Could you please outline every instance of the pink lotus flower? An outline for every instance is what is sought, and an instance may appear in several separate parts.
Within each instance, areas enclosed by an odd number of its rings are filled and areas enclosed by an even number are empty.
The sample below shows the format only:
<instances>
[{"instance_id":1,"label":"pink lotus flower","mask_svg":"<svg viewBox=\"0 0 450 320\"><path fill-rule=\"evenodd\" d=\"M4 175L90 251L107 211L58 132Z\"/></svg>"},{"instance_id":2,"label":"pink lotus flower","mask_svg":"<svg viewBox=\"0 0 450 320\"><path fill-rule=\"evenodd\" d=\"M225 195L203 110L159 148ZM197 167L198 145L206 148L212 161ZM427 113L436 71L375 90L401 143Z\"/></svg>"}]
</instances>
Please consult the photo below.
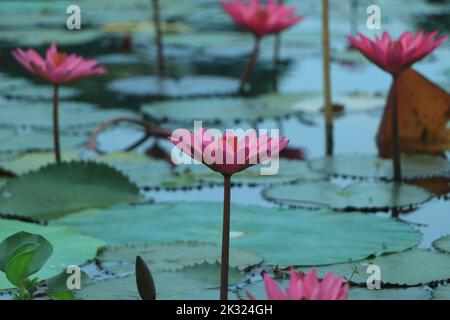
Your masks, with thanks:
<instances>
[{"instance_id":1,"label":"pink lotus flower","mask_svg":"<svg viewBox=\"0 0 450 320\"><path fill-rule=\"evenodd\" d=\"M96 60L86 60L77 55L58 52L56 44L52 43L49 49L47 50L45 60L34 50L32 49L25 51L19 48L12 52L12 54L18 62L19 62L28 70L32 73L38 75L56 85L65 84L77 80L93 76L101 75L106 73L106 69L98 64Z\"/></svg>"},{"instance_id":2,"label":"pink lotus flower","mask_svg":"<svg viewBox=\"0 0 450 320\"><path fill-rule=\"evenodd\" d=\"M278 33L300 22L305 17L301 16L295 16L295 8L288 8L283 4L278 4L273 0L269 0L266 5L260 4L259 0L250 0L248 4L246 4L241 0L233 0L231 1L222 1L222 7L232 18L236 24L251 32L257 37L261 37L266 35Z\"/></svg>"},{"instance_id":3,"label":"pink lotus flower","mask_svg":"<svg viewBox=\"0 0 450 320\"><path fill-rule=\"evenodd\" d=\"M171 137L171 141L182 151L194 159L206 165L211 169L224 175L229 176L244 170L249 167L257 164L271 157L276 156L290 143L283 136L279 139L269 138L267 134L261 136L257 139L256 134L248 134L241 139L227 132L222 136L217 139L204 129L200 129L193 133L179 137Z\"/></svg>"},{"instance_id":4,"label":"pink lotus flower","mask_svg":"<svg viewBox=\"0 0 450 320\"><path fill-rule=\"evenodd\" d=\"M316 270L314 267L308 274L298 273L296 272L292 266L290 274L290 279L288 287L283 292L274 279L265 273L264 275L265 288L268 300L344 300L348 298L349 283L343 283L343 279L342 275L337 278L330 272L321 280L318 279ZM251 300L257 300L251 293L247 292L247 294Z\"/></svg>"},{"instance_id":5,"label":"pink lotus flower","mask_svg":"<svg viewBox=\"0 0 450 320\"><path fill-rule=\"evenodd\" d=\"M377 65L382 69L390 73L395 76L398 75L410 67L416 62L422 59L442 44L447 38L447 36L443 36L435 40L438 30L427 35L422 29L414 35L410 32L404 32L397 41L393 41L390 35L385 31L381 38L375 37L375 41L371 41L370 39L359 33L359 40L350 36L346 36L354 48L357 49L368 59Z\"/></svg>"}]
</instances>

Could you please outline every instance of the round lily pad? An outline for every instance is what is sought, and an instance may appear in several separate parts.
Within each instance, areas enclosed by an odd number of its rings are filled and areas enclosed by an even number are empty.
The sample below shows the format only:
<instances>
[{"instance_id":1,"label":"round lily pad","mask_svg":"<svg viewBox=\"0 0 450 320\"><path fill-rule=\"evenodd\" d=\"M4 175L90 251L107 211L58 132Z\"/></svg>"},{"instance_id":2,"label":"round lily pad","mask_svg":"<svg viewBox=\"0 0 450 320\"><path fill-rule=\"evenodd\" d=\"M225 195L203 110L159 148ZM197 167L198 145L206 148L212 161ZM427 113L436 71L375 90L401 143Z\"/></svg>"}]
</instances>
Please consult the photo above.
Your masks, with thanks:
<instances>
[{"instance_id":1,"label":"round lily pad","mask_svg":"<svg viewBox=\"0 0 450 320\"><path fill-rule=\"evenodd\" d=\"M351 278L352 282L362 286L366 286L366 282L373 271L369 270L371 274L367 273L369 265L374 265L380 267L381 286L415 286L429 284L433 282L446 280L450 279L450 255L429 250L415 248L407 251L386 255L376 257L372 259L342 264L326 266L321 266L317 268L319 276L323 276L328 272L332 272L335 274L341 275L347 280ZM309 267L300 269L305 272L309 271Z\"/></svg>"},{"instance_id":2,"label":"round lily pad","mask_svg":"<svg viewBox=\"0 0 450 320\"><path fill-rule=\"evenodd\" d=\"M433 300L450 300L450 285L441 285L433 290L432 297Z\"/></svg>"},{"instance_id":3,"label":"round lily pad","mask_svg":"<svg viewBox=\"0 0 450 320\"><path fill-rule=\"evenodd\" d=\"M431 300L431 292L421 287L405 288L395 288L375 290L370 290L366 288L351 287L349 290L348 300ZM238 291L237 296L242 300L249 300L247 293L248 291L258 299L263 300L267 299L265 288L264 281L258 281L246 286ZM280 288L286 288L290 281L286 279L278 279L277 281Z\"/></svg>"},{"instance_id":4,"label":"round lily pad","mask_svg":"<svg viewBox=\"0 0 450 320\"><path fill-rule=\"evenodd\" d=\"M272 162L273 169L278 168L276 175L262 175L260 171L264 168L270 168L269 164L265 165L261 164L250 167L246 170L233 175L232 184L261 185L272 183L286 183L300 179L306 181L321 180L326 178L325 174L311 170L308 166L306 162L297 160L280 159L278 163ZM178 170L186 169L191 171L193 176L200 181L221 184L223 184L223 177L202 165L193 165L189 166L181 165Z\"/></svg>"},{"instance_id":5,"label":"round lily pad","mask_svg":"<svg viewBox=\"0 0 450 320\"><path fill-rule=\"evenodd\" d=\"M85 130L94 130L100 124L111 119L121 117L133 118L137 115L130 111L119 109L100 109L90 104L64 101L60 103L60 130L70 130L74 131L82 129ZM27 103L21 102L6 105L0 109L0 126L9 127L29 127L48 130L52 130L52 107L50 103Z\"/></svg>"},{"instance_id":6,"label":"round lily pad","mask_svg":"<svg viewBox=\"0 0 450 320\"><path fill-rule=\"evenodd\" d=\"M450 235L447 235L433 242L433 246L437 249L443 252L450 253Z\"/></svg>"},{"instance_id":7,"label":"round lily pad","mask_svg":"<svg viewBox=\"0 0 450 320\"><path fill-rule=\"evenodd\" d=\"M186 266L190 266L206 262L211 264L220 263L220 247L212 243L205 243L194 241L176 241L178 242L150 245L143 244L141 245L129 245L114 247L108 247L98 255L99 259L105 262L120 262L129 264L125 269L134 268L135 259L139 254L148 264L152 266L152 270L171 271L178 270ZM230 251L230 267L235 267L241 270L253 265L256 265L262 262L262 257L246 251L232 248Z\"/></svg>"},{"instance_id":8,"label":"round lily pad","mask_svg":"<svg viewBox=\"0 0 450 320\"><path fill-rule=\"evenodd\" d=\"M386 183L373 181L372 182L354 183L346 187L341 187L329 182L305 182L299 181L294 184L286 185L278 185L269 187L263 191L264 197L270 201L285 205L296 207L317 208L324 207L331 208L335 210L342 210L351 211L355 210L370 211L382 211L391 208L402 208L416 206L429 200L433 197L429 192L421 188L405 184Z\"/></svg>"},{"instance_id":9,"label":"round lily pad","mask_svg":"<svg viewBox=\"0 0 450 320\"><path fill-rule=\"evenodd\" d=\"M115 80L108 86L110 90L127 95L147 96L170 97L186 97L201 96L224 95L234 94L238 91L239 81L235 79L231 78L216 76L198 76L186 76L179 79L161 79L151 76L143 76L132 78Z\"/></svg>"},{"instance_id":10,"label":"round lily pad","mask_svg":"<svg viewBox=\"0 0 450 320\"><path fill-rule=\"evenodd\" d=\"M288 210L246 205L231 205L231 247L249 251L262 256L268 265L303 265L326 264L362 259L374 254L403 250L417 245L421 238L421 233L406 224L394 221L388 218L358 213L350 213L342 215L329 211L316 211ZM89 210L65 217L54 223L70 226L81 233L97 235L111 244L148 243L173 242L179 240L202 241L220 244L222 227L222 204L210 202L187 202L180 203L129 205L120 205L104 210Z\"/></svg>"},{"instance_id":11,"label":"round lily pad","mask_svg":"<svg viewBox=\"0 0 450 320\"><path fill-rule=\"evenodd\" d=\"M71 265L77 265L84 264L87 260L92 259L96 256L97 250L106 244L102 241L92 237L80 234L66 227L56 226L46 226L18 221L0 219L0 239L2 240L13 234L22 231L38 234L46 238L53 245L53 253L41 270L33 276L43 280L59 274L67 267ZM0 289L6 289L14 287L7 280L4 274L0 272Z\"/></svg>"},{"instance_id":12,"label":"round lily pad","mask_svg":"<svg viewBox=\"0 0 450 320\"><path fill-rule=\"evenodd\" d=\"M153 189L157 188L170 189L174 189L192 187L200 185L199 181L195 180L193 176L187 173L174 173L166 161L153 159L145 155L129 152L116 152L98 156L92 159L94 161L110 165L130 178L130 180L141 188Z\"/></svg>"},{"instance_id":13,"label":"round lily pad","mask_svg":"<svg viewBox=\"0 0 450 320\"><path fill-rule=\"evenodd\" d=\"M26 28L14 30L9 29L7 30L0 30L0 41L10 42L16 45L31 47L36 47L50 44L55 41L59 46L68 45L78 45L96 40L102 36L102 32L98 30L84 30L81 32L70 32L60 26L59 28Z\"/></svg>"},{"instance_id":14,"label":"round lily pad","mask_svg":"<svg viewBox=\"0 0 450 320\"><path fill-rule=\"evenodd\" d=\"M224 123L244 121L253 122L267 119L282 118L299 114L301 111L295 104L313 95L313 93L305 93L303 94L290 94L268 95L257 98L203 98L175 101L169 101L143 105L142 111L145 115L154 120L160 122L172 122L191 123L195 121L201 120L208 123Z\"/></svg>"},{"instance_id":15,"label":"round lily pad","mask_svg":"<svg viewBox=\"0 0 450 320\"><path fill-rule=\"evenodd\" d=\"M363 178L371 178L393 180L393 175L392 160L388 159L383 159L370 155L362 155L343 154L330 157L321 158L310 161L310 166L315 170L331 174L343 176ZM450 174L450 162L444 158L425 155L402 155L401 159L402 165L402 176L406 179L423 178L428 177L445 176Z\"/></svg>"},{"instance_id":16,"label":"round lily pad","mask_svg":"<svg viewBox=\"0 0 450 320\"><path fill-rule=\"evenodd\" d=\"M11 180L3 187L0 199L0 213L4 214L24 216L36 219L55 219L73 212L90 208L110 206L122 202L136 202L140 200L139 190L127 177L107 165L88 162L76 162L52 164L33 172L23 175Z\"/></svg>"},{"instance_id":17,"label":"round lily pad","mask_svg":"<svg viewBox=\"0 0 450 320\"><path fill-rule=\"evenodd\" d=\"M11 129L0 129L0 154L12 154L12 155L25 152L38 151L46 151L54 149L53 135L49 132L36 131L28 131L17 133ZM68 149L72 149L82 147L85 142L88 138L85 134L73 135L65 135L60 135L60 142L63 152Z\"/></svg>"},{"instance_id":18,"label":"round lily pad","mask_svg":"<svg viewBox=\"0 0 450 320\"><path fill-rule=\"evenodd\" d=\"M45 166L55 163L55 156L54 152L30 152L32 153L27 153L20 156L1 161L0 162L0 169L14 174L19 175L24 174L28 172L37 170ZM63 161L70 161L74 160L78 157L79 153L78 151L70 150L67 151L63 150L61 155Z\"/></svg>"},{"instance_id":19,"label":"round lily pad","mask_svg":"<svg viewBox=\"0 0 450 320\"><path fill-rule=\"evenodd\" d=\"M186 267L180 270L172 272L163 272L153 271L151 263L149 267L155 283L157 300L217 300L219 297L220 267L218 264L205 264ZM139 294L137 290L135 274L107 280L94 283L85 287L81 290L75 292L75 299L90 300L140 300ZM235 268L229 268L229 284L236 284L244 280L244 276Z\"/></svg>"}]
</instances>

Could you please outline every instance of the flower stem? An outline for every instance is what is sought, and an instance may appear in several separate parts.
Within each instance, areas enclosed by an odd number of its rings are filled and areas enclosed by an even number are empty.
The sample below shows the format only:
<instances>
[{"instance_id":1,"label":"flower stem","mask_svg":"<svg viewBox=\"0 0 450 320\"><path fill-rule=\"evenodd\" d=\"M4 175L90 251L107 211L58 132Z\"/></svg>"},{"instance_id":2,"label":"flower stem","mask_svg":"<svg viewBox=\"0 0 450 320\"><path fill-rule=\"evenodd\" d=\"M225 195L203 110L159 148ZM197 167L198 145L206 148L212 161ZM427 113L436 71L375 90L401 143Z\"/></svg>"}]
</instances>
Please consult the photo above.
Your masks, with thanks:
<instances>
[{"instance_id":1,"label":"flower stem","mask_svg":"<svg viewBox=\"0 0 450 320\"><path fill-rule=\"evenodd\" d=\"M56 163L60 163L61 161L60 139L59 136L59 112L58 108L59 98L59 86L55 84L54 86L53 103L53 124L54 146L54 150Z\"/></svg>"},{"instance_id":2,"label":"flower stem","mask_svg":"<svg viewBox=\"0 0 450 320\"><path fill-rule=\"evenodd\" d=\"M273 83L272 81L273 90L276 94L278 91L278 67L280 58L281 40L281 33L277 33L275 36L274 52L273 65ZM278 0L278 4L282 5L283 3L284 5L284 0Z\"/></svg>"},{"instance_id":3,"label":"flower stem","mask_svg":"<svg viewBox=\"0 0 450 320\"><path fill-rule=\"evenodd\" d=\"M155 28L156 33L155 40L157 49L158 63L158 72L160 78L164 77L165 71L164 53L163 51L162 34L160 16L159 0L152 0L153 8L153 17Z\"/></svg>"},{"instance_id":4,"label":"flower stem","mask_svg":"<svg viewBox=\"0 0 450 320\"><path fill-rule=\"evenodd\" d=\"M398 81L398 76L393 76L393 88L392 93L393 91L392 102L392 120L391 118L392 126L391 130L392 135L391 139L393 164L394 180L396 182L401 182L402 178L401 169L400 150L399 139L398 113L398 88L399 90Z\"/></svg>"},{"instance_id":5,"label":"flower stem","mask_svg":"<svg viewBox=\"0 0 450 320\"><path fill-rule=\"evenodd\" d=\"M255 40L254 47L249 61L241 79L240 85L239 88L239 92L242 96L245 92L245 84L249 81L250 75L253 70L259 52L260 42L260 37L255 36Z\"/></svg>"},{"instance_id":6,"label":"flower stem","mask_svg":"<svg viewBox=\"0 0 450 320\"><path fill-rule=\"evenodd\" d=\"M323 62L323 73L325 109L325 123L326 145L326 152L327 156L333 155L333 147L334 143L333 130L333 114L331 94L330 56L329 41L329 4L328 0L322 0L322 40Z\"/></svg>"},{"instance_id":7,"label":"flower stem","mask_svg":"<svg viewBox=\"0 0 450 320\"><path fill-rule=\"evenodd\" d=\"M221 269L220 297L220 300L228 300L228 279L229 257L229 249L230 227L230 211L231 189L231 176L227 175L224 175L224 195L223 218L222 243Z\"/></svg>"}]
</instances>

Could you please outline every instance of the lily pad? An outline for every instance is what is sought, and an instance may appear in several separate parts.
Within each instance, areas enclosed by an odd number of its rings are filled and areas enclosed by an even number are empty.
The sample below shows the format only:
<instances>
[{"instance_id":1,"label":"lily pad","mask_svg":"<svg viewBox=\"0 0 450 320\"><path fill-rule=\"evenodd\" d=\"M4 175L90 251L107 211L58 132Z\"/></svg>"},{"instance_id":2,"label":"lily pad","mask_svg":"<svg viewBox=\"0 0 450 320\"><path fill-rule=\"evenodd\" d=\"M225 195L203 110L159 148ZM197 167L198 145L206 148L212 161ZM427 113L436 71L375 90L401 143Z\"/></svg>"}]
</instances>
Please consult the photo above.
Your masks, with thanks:
<instances>
[{"instance_id":1,"label":"lily pad","mask_svg":"<svg viewBox=\"0 0 450 320\"><path fill-rule=\"evenodd\" d=\"M343 176L363 178L371 178L393 180L392 160L388 159L382 159L375 156L367 155L362 155L342 154L331 157L327 157L311 160L310 165L315 170L331 174ZM447 159L443 158L426 155L402 155L401 159L402 165L402 178L409 179L431 177L450 175L450 163Z\"/></svg>"},{"instance_id":2,"label":"lily pad","mask_svg":"<svg viewBox=\"0 0 450 320\"><path fill-rule=\"evenodd\" d=\"M433 290L432 297L433 300L450 300L450 285L443 285Z\"/></svg>"},{"instance_id":3,"label":"lily pad","mask_svg":"<svg viewBox=\"0 0 450 320\"><path fill-rule=\"evenodd\" d=\"M46 226L18 221L0 219L0 239L3 239L11 235L21 231L38 234L46 238L53 245L53 254L40 271L34 275L42 279L46 279L58 274L70 265L79 265L96 256L97 250L106 244L102 241L89 236L82 235L66 227L56 226ZM7 280L2 272L0 275L0 289L7 289L13 287Z\"/></svg>"},{"instance_id":4,"label":"lily pad","mask_svg":"<svg viewBox=\"0 0 450 320\"><path fill-rule=\"evenodd\" d=\"M371 290L364 288L352 287L349 291L348 300L431 300L431 292L421 287L384 289L376 290ZM266 295L264 281L257 281L241 289L237 292L237 296L242 300L248 300L247 292L252 293L257 299L266 300ZM286 279L280 280L279 278L277 281L281 289L282 288L286 288L290 281Z\"/></svg>"},{"instance_id":5,"label":"lily pad","mask_svg":"<svg viewBox=\"0 0 450 320\"><path fill-rule=\"evenodd\" d=\"M421 234L408 225L394 221L388 218L358 213L351 213L343 215L328 211L316 211L288 210L246 205L231 205L231 247L249 251L262 256L267 265L305 265L326 264L363 259L371 255L399 251L415 246L420 242ZM221 240L222 204L209 202L191 202L185 203L150 204L140 205L120 205L104 210L88 210L60 219L54 223L69 226L76 230L85 234L101 235L101 238L111 244L148 243L174 242L178 240L211 242L219 244Z\"/></svg>"},{"instance_id":6,"label":"lily pad","mask_svg":"<svg viewBox=\"0 0 450 320\"><path fill-rule=\"evenodd\" d=\"M107 207L122 202L136 202L140 198L138 188L119 172L107 165L85 162L76 162L53 164L11 180L3 187L0 199L0 212L4 214L24 216L36 219L55 219L76 211L98 207Z\"/></svg>"},{"instance_id":7,"label":"lily pad","mask_svg":"<svg viewBox=\"0 0 450 320\"><path fill-rule=\"evenodd\" d=\"M374 265L379 266L381 273L381 282L382 286L415 286L429 284L433 282L446 280L450 279L450 255L429 250L415 248L407 251L386 255L376 257L372 259L350 263L327 266L321 266L317 268L319 276L323 276L330 271L336 274L342 275L347 280L351 278L352 282L362 286L366 286L366 282L370 275L367 271L368 265ZM303 268L300 270L307 272L310 268Z\"/></svg>"},{"instance_id":8,"label":"lily pad","mask_svg":"<svg viewBox=\"0 0 450 320\"><path fill-rule=\"evenodd\" d=\"M113 118L122 117L126 117L131 118L135 117L135 113L126 110L118 109L100 109L90 104L75 102L71 102L67 101L60 104L60 130L94 130L100 124ZM0 108L0 126L7 127L28 127L48 130L52 130L52 108L50 103L27 103L21 102L19 103L12 103Z\"/></svg>"},{"instance_id":9,"label":"lily pad","mask_svg":"<svg viewBox=\"0 0 450 320\"><path fill-rule=\"evenodd\" d=\"M303 94L291 94L269 95L257 98L201 98L177 101L169 101L143 105L142 112L150 118L159 122L179 122L183 123L201 120L208 123L226 123L243 121L247 121L252 123L256 121L260 122L266 119L279 119L291 116L298 115L301 111L295 104L313 95L313 93L305 93Z\"/></svg>"},{"instance_id":10,"label":"lily pad","mask_svg":"<svg viewBox=\"0 0 450 320\"><path fill-rule=\"evenodd\" d=\"M9 42L15 45L35 47L52 44L50 43L55 42L62 46L67 45L78 45L89 42L94 41L99 38L104 34L98 30L83 30L83 32L70 32L64 28L58 27L60 28L42 28L32 29L0 30L0 41Z\"/></svg>"},{"instance_id":11,"label":"lily pad","mask_svg":"<svg viewBox=\"0 0 450 320\"><path fill-rule=\"evenodd\" d=\"M450 253L450 235L447 235L433 242L433 246L437 249L443 252Z\"/></svg>"},{"instance_id":12,"label":"lily pad","mask_svg":"<svg viewBox=\"0 0 450 320\"><path fill-rule=\"evenodd\" d=\"M0 170L12 173L16 175L20 175L24 174L28 172L37 170L45 166L55 163L55 157L54 152L30 152L32 153L27 153L20 156L1 161L0 162ZM74 160L78 157L79 152L72 150L66 151L62 150L62 160L67 162Z\"/></svg>"},{"instance_id":13,"label":"lily pad","mask_svg":"<svg viewBox=\"0 0 450 320\"><path fill-rule=\"evenodd\" d=\"M325 207L340 210L352 211L356 210L371 211L382 211L391 208L402 208L416 206L421 204L431 199L432 195L424 189L406 184L402 184L375 182L354 183L346 187L341 187L329 182L303 182L299 181L294 184L286 185L278 185L267 188L263 192L264 197L270 201L285 205L296 207L316 208Z\"/></svg>"},{"instance_id":14,"label":"lily pad","mask_svg":"<svg viewBox=\"0 0 450 320\"><path fill-rule=\"evenodd\" d=\"M154 272L151 265L149 265L156 287L156 300L216 300L219 298L220 266L217 264L205 264L186 267L181 270L173 272ZM76 292L75 299L90 300L140 300L136 285L135 275L133 274L128 276L97 282L87 286L81 290ZM229 268L229 284L235 284L244 280L243 276L236 268Z\"/></svg>"},{"instance_id":15,"label":"lily pad","mask_svg":"<svg viewBox=\"0 0 450 320\"><path fill-rule=\"evenodd\" d=\"M279 171L274 175L261 175L261 168L267 168L270 166L261 164L251 167L246 170L233 175L232 182L234 184L261 185L273 183L285 183L297 180L299 179L307 181L312 181L325 179L326 175L322 173L313 171L309 168L306 162L297 160L280 159L278 165ZM197 165L189 167L182 165L177 168L179 170L187 169L192 171L192 175L197 179L204 182L223 184L223 178L221 175L214 172L204 166ZM272 162L273 168L276 168L274 162Z\"/></svg>"},{"instance_id":16,"label":"lily pad","mask_svg":"<svg viewBox=\"0 0 450 320\"><path fill-rule=\"evenodd\" d=\"M129 152L116 152L98 156L92 159L94 161L107 164L113 167L125 175L129 177L131 181L141 188L145 188L149 189L160 188L173 189L197 186L200 185L200 182L187 173L175 174L166 161L153 159L145 155Z\"/></svg>"},{"instance_id":17,"label":"lily pad","mask_svg":"<svg viewBox=\"0 0 450 320\"><path fill-rule=\"evenodd\" d=\"M198 76L186 76L179 79L164 79L162 80L152 76L143 76L132 78L115 80L109 84L109 89L118 93L127 95L148 96L175 97L186 97L201 96L224 95L233 94L238 91L239 81L235 79L231 78L216 76Z\"/></svg>"},{"instance_id":18,"label":"lily pad","mask_svg":"<svg viewBox=\"0 0 450 320\"><path fill-rule=\"evenodd\" d=\"M215 244L192 241L178 241L178 242L149 245L144 244L140 245L129 245L114 247L108 247L97 256L102 262L119 262L127 264L125 269L134 269L134 265L136 256L140 256L151 266L153 271L175 271L187 266L191 266L204 263L204 262L212 264L216 263L220 263L220 247ZM262 257L246 251L232 248L230 251L230 267L234 267L242 270L250 266L258 264L262 262Z\"/></svg>"}]
</instances>

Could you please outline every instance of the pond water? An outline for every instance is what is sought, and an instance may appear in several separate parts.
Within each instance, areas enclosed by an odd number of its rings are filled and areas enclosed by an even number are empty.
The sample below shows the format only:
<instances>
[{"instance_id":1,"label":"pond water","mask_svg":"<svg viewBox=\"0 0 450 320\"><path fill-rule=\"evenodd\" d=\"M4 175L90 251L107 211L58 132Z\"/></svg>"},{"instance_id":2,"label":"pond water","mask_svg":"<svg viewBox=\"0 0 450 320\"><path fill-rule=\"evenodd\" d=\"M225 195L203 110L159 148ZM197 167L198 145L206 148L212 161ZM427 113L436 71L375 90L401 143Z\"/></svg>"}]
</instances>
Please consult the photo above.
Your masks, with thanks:
<instances>
[{"instance_id":1,"label":"pond water","mask_svg":"<svg viewBox=\"0 0 450 320\"><path fill-rule=\"evenodd\" d=\"M98 114L95 121L75 125L64 130L66 135L80 137L72 144L84 155L89 154L80 146L97 125L116 116L129 116L141 119L146 113L143 107L151 109L167 100L176 101L181 109L196 99L208 97L217 101L234 97L238 82L252 48L252 38L236 29L215 0L181 1L161 1L161 14L169 29L164 35L166 66L166 75L163 98L158 92L156 53L153 38L150 1L139 0L125 1L79 1L84 23L81 31L64 32L66 1L4 1L0 4L0 104L9 107L49 103L48 91L33 89L46 84L27 73L8 53L16 47L33 47L42 53L50 40L56 40L66 52L74 52L97 59L108 68L108 74L102 77L88 79L68 85L78 93L71 97L69 92L61 105L76 102L86 103L102 111L113 110L111 114ZM333 62L331 66L333 98L337 102L343 101L344 111L335 118L334 129L335 139L334 154L377 155L378 150L375 138L383 114L384 102L391 83L391 77L355 53L348 51L345 36L356 29L369 37L379 32L366 29L366 8L371 4L378 4L382 10L382 28L397 36L405 30L416 30L423 27L427 30L439 29L446 35L449 30L450 1L413 1L399 0L357 1L356 9L352 10L351 1L331 0L331 45ZM325 152L324 117L322 113L322 69L320 27L320 1L311 0L293 1L285 1L296 6L299 12L306 14L306 20L282 35L281 60L278 73L278 95L288 94L311 95L311 99L299 102L300 113L278 120L266 115L250 116L239 124L245 127L256 126L261 129L279 129L291 142L289 147L302 149L308 160L323 157ZM448 170L439 181L432 179L427 184L429 190L440 189L439 196L401 212L399 220L421 232L419 248L435 250L432 246L433 241L450 234L450 207L446 197L450 189ZM222 202L223 188L217 184L206 187L172 191L147 188L140 191L147 198L159 203ZM263 40L260 56L253 71L249 96L256 99L267 94L273 94L273 36ZM414 69L448 91L450 87L450 40L430 56L416 65ZM123 150L141 138L143 134L139 127L123 125L107 131L98 138L101 150L111 152ZM232 203L274 208L281 207L262 195L266 186L249 186L245 184L232 189ZM14 120L14 137L45 132L51 140L49 117L47 126L38 130L21 123L20 114L4 113L0 130L10 130L9 119ZM0 160L14 158L30 151L50 151L50 147L37 145L35 137L29 140L23 138L20 147L1 148ZM180 110L180 116L173 115L175 121L161 121L158 125L172 129L182 126L192 130L192 123L183 123L183 115L190 116ZM90 263L85 266L85 272L100 279L112 277ZM330 179L335 186L358 184L359 180L338 178ZM151 139L134 150L141 154L154 145L155 140ZM159 141L158 145L170 153L171 146L167 141ZM373 214L382 217L388 217L391 213L381 210ZM14 84L18 78L32 82L25 85ZM81 109L80 105L74 104L73 120ZM362 96L358 101L347 98L356 92ZM108 229L104 232L120 232L118 227ZM450 280L450 273L447 278L439 277L433 280ZM75 222L69 221L68 226L76 226ZM217 124L223 129L227 124ZM450 264L442 267L450 270ZM181 78L185 84L177 83Z\"/></svg>"}]
</instances>

